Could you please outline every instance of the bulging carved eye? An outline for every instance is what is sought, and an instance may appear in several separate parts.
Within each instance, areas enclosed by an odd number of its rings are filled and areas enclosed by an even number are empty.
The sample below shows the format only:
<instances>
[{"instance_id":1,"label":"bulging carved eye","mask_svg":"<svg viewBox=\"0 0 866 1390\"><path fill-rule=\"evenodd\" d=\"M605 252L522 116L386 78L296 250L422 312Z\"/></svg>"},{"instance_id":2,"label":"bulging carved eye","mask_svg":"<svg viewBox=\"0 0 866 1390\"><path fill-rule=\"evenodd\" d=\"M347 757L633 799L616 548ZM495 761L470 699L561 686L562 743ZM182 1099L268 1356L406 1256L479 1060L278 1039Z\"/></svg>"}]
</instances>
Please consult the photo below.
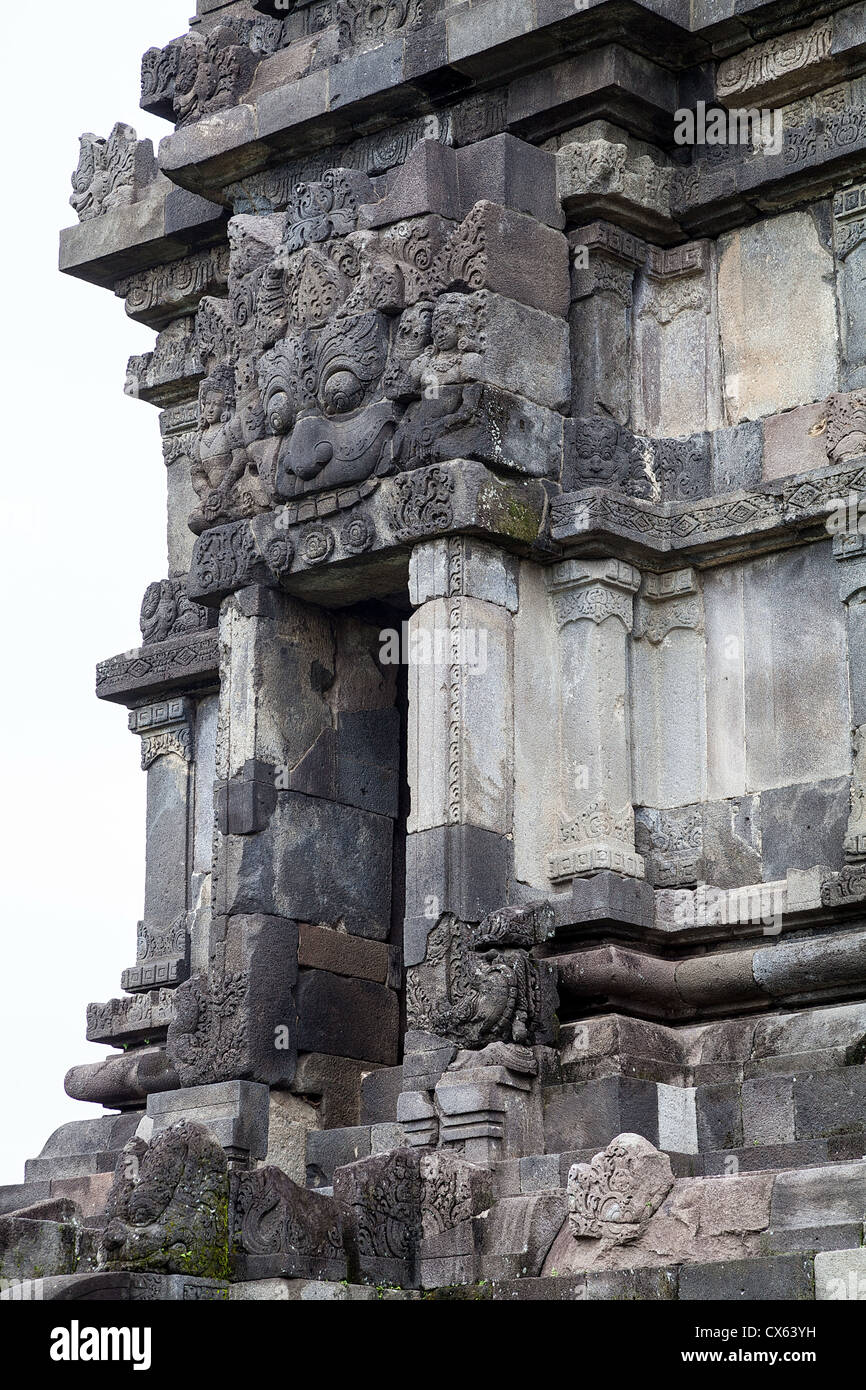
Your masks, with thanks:
<instances>
[{"instance_id":1,"label":"bulging carved eye","mask_svg":"<svg viewBox=\"0 0 866 1390\"><path fill-rule=\"evenodd\" d=\"M270 427L276 435L286 433L292 423L293 415L292 404L288 396L281 392L275 394L270 400L268 408L268 418Z\"/></svg>"}]
</instances>

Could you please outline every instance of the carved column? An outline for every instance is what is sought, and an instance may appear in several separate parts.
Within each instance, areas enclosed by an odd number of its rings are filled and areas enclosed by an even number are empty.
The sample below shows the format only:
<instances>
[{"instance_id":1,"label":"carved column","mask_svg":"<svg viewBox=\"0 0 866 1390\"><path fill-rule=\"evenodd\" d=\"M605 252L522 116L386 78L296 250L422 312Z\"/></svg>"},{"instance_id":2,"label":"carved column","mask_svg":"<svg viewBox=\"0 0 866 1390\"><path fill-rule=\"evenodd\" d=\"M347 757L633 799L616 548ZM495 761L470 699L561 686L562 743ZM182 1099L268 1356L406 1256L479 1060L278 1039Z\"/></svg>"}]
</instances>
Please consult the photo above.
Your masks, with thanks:
<instances>
[{"instance_id":1,"label":"carved column","mask_svg":"<svg viewBox=\"0 0 866 1390\"><path fill-rule=\"evenodd\" d=\"M643 859L635 852L629 719L628 637L633 624L633 597L640 583L639 571L616 559L592 560L570 559L550 568L548 585L559 634L561 707L560 726L560 827L548 857L548 876L554 883L608 869L639 878L644 877Z\"/></svg>"},{"instance_id":2,"label":"carved column","mask_svg":"<svg viewBox=\"0 0 866 1390\"><path fill-rule=\"evenodd\" d=\"M427 935L443 911L471 921L505 904L511 819L513 614L518 606L515 560L490 545L460 536L418 545L411 558L410 595L417 608L405 630L409 680L408 769L411 801L408 825L405 963L410 967L424 958Z\"/></svg>"},{"instance_id":3,"label":"carved column","mask_svg":"<svg viewBox=\"0 0 866 1390\"><path fill-rule=\"evenodd\" d=\"M848 625L849 686L851 703L853 770L851 789L851 806L844 843L845 856L849 862L858 863L866 859L866 535L855 529L833 536L833 556L841 562L840 595L846 606Z\"/></svg>"},{"instance_id":4,"label":"carved column","mask_svg":"<svg viewBox=\"0 0 866 1390\"><path fill-rule=\"evenodd\" d=\"M570 314L574 416L578 417L593 416L600 410L623 426L631 423L630 379L631 373L633 284L636 269L646 259L647 245L641 239L609 223L599 221L578 229L573 235L572 305Z\"/></svg>"},{"instance_id":5,"label":"carved column","mask_svg":"<svg viewBox=\"0 0 866 1390\"><path fill-rule=\"evenodd\" d=\"M703 605L696 571L689 568L658 574L645 574L636 607L631 675L634 764L634 796L637 807L636 844L646 860L647 877L659 887L697 882L703 845L702 803L706 796L706 713Z\"/></svg>"},{"instance_id":6,"label":"carved column","mask_svg":"<svg viewBox=\"0 0 866 1390\"><path fill-rule=\"evenodd\" d=\"M716 274L711 242L699 241L669 250L649 246L646 265L637 284L634 331L634 361L639 367L633 374L633 429L651 436L683 436L723 425L722 415L720 357L715 285Z\"/></svg>"},{"instance_id":7,"label":"carved column","mask_svg":"<svg viewBox=\"0 0 866 1390\"><path fill-rule=\"evenodd\" d=\"M192 837L192 775L194 711L193 702L178 696L134 709L129 714L129 729L141 736L141 763L148 776L144 915L138 927L138 945L136 965L122 972L122 989L136 991L177 984L185 978L189 970L189 944L187 924Z\"/></svg>"}]
</instances>

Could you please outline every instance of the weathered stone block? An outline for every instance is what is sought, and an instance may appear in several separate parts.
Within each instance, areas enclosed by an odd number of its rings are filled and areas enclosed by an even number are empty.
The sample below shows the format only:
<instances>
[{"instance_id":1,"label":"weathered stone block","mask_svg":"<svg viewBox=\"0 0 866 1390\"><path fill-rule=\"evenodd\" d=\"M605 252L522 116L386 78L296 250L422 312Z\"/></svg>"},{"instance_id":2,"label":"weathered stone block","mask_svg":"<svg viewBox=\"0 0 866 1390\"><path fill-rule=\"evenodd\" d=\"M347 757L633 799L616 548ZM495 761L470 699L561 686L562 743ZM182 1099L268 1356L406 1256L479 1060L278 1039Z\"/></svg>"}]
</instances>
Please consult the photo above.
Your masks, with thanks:
<instances>
[{"instance_id":1,"label":"weathered stone block","mask_svg":"<svg viewBox=\"0 0 866 1390\"><path fill-rule=\"evenodd\" d=\"M311 1132L307 1139L306 1164L306 1183L310 1188L331 1187L336 1169L369 1156L371 1151L371 1128L369 1124L357 1127L330 1129Z\"/></svg>"},{"instance_id":2,"label":"weathered stone block","mask_svg":"<svg viewBox=\"0 0 866 1390\"><path fill-rule=\"evenodd\" d=\"M397 995L385 986L365 980L353 980L318 969L305 969L300 972L296 992L299 1050L304 1052L327 1053L341 1057L351 1057L388 1066L396 1065L399 1042L399 1014Z\"/></svg>"},{"instance_id":3,"label":"weathered stone block","mask_svg":"<svg viewBox=\"0 0 866 1390\"><path fill-rule=\"evenodd\" d=\"M809 210L781 214L719 238L718 297L729 423L733 424L822 399L836 388L838 342L836 310L832 289L833 259ZM789 286L795 279L803 291L792 297ZM761 303L761 315L754 314L755 304ZM768 265L777 269L768 276Z\"/></svg>"},{"instance_id":4,"label":"weathered stone block","mask_svg":"<svg viewBox=\"0 0 866 1390\"><path fill-rule=\"evenodd\" d=\"M267 1086L246 1081L226 1081L215 1084L189 1087L148 1097L147 1118L152 1121L154 1137L182 1120L204 1127L231 1157L264 1159L268 1144L269 1095Z\"/></svg>"},{"instance_id":5,"label":"weathered stone block","mask_svg":"<svg viewBox=\"0 0 866 1390\"><path fill-rule=\"evenodd\" d=\"M811 1300L813 1296L813 1273L811 1256L801 1255L781 1255L747 1260L723 1260L710 1264L683 1265L680 1270L679 1299L686 1301L728 1300L752 1300L775 1301Z\"/></svg>"},{"instance_id":6,"label":"weathered stone block","mask_svg":"<svg viewBox=\"0 0 866 1390\"><path fill-rule=\"evenodd\" d=\"M236 912L257 908L301 921L322 922L344 922L347 932L378 940L387 940L390 928L392 819L295 792L280 792L268 827L256 836L227 841L226 910ZM318 848L327 842L334 850L325 860Z\"/></svg>"}]
</instances>

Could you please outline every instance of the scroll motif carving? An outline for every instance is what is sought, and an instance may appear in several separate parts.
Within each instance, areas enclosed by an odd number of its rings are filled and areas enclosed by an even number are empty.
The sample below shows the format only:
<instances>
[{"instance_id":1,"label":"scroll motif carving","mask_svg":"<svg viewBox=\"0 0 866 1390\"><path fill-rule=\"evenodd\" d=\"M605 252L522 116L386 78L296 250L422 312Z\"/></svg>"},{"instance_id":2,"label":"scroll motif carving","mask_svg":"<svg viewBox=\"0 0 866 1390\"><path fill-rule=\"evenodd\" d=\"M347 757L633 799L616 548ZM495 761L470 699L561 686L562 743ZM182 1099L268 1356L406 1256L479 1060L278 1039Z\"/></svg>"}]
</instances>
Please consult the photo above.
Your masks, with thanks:
<instances>
[{"instance_id":1,"label":"scroll motif carving","mask_svg":"<svg viewBox=\"0 0 866 1390\"><path fill-rule=\"evenodd\" d=\"M152 180L156 173L156 166L150 141L138 142L135 130L129 125L117 122L107 140L89 132L80 136L80 149L78 165L72 177L73 191L69 201L82 223L116 208L129 205L136 201L143 186Z\"/></svg>"},{"instance_id":2,"label":"scroll motif carving","mask_svg":"<svg viewBox=\"0 0 866 1390\"><path fill-rule=\"evenodd\" d=\"M465 1048L478 1049L495 1040L528 1044L549 1039L553 1025L554 987L548 966L529 955L532 947L546 939L553 929L553 911L547 904L525 909L504 909L475 924L462 922L451 914L444 914L429 935L425 962L407 972L407 1009L411 1027L443 1036Z\"/></svg>"},{"instance_id":3,"label":"scroll motif carving","mask_svg":"<svg viewBox=\"0 0 866 1390\"><path fill-rule=\"evenodd\" d=\"M143 643L148 645L169 639L203 631L216 625L217 613L194 602L188 596L186 590L186 576L159 580L149 585L142 600L139 622Z\"/></svg>"},{"instance_id":4,"label":"scroll motif carving","mask_svg":"<svg viewBox=\"0 0 866 1390\"><path fill-rule=\"evenodd\" d=\"M230 1246L234 1254L259 1259L270 1256L281 1256L281 1273L313 1277L338 1277L344 1271L327 1267L344 1261L340 1210L333 1198L299 1187L278 1168L269 1166L252 1172L236 1171L231 1174L231 1195L229 1208Z\"/></svg>"},{"instance_id":5,"label":"scroll motif carving","mask_svg":"<svg viewBox=\"0 0 866 1390\"><path fill-rule=\"evenodd\" d=\"M244 1006L250 980L246 972L229 972L212 982L203 976L193 976L176 991L175 1014L169 1029L169 1054L184 1086L206 1084L241 1074L247 1043L247 1014Z\"/></svg>"},{"instance_id":6,"label":"scroll motif carving","mask_svg":"<svg viewBox=\"0 0 866 1390\"><path fill-rule=\"evenodd\" d=\"M646 1138L633 1134L621 1134L589 1163L577 1163L570 1168L567 1182L569 1226L574 1238L599 1240L608 1248L624 1245L638 1239L671 1190L674 1180L668 1155L659 1152Z\"/></svg>"},{"instance_id":7,"label":"scroll motif carving","mask_svg":"<svg viewBox=\"0 0 866 1390\"><path fill-rule=\"evenodd\" d=\"M808 29L787 34L746 50L720 63L717 71L716 88L719 99L724 100L735 97L757 99L794 74L819 64L830 56L833 29L831 19L823 19Z\"/></svg>"}]
</instances>

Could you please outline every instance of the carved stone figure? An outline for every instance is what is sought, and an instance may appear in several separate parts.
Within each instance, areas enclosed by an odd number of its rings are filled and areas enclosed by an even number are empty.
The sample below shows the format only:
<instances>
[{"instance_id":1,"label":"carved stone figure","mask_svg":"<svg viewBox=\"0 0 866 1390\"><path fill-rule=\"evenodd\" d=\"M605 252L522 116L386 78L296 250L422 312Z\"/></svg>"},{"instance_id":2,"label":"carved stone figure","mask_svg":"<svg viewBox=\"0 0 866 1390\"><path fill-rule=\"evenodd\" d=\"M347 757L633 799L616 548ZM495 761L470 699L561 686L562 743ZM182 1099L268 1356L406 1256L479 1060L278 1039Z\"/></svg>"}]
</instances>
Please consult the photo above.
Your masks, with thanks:
<instances>
[{"instance_id":1,"label":"carved stone figure","mask_svg":"<svg viewBox=\"0 0 866 1390\"><path fill-rule=\"evenodd\" d=\"M492 914L477 924L462 922L451 914L444 914L428 937L425 963L407 971L407 1012L411 1027L447 1038L465 1048L479 1049L496 1040L524 1044L548 1041L552 1033L556 991L550 966L531 957L531 947L547 938L553 927L553 910L544 904L532 909L508 909Z\"/></svg>"},{"instance_id":2,"label":"carved stone figure","mask_svg":"<svg viewBox=\"0 0 866 1390\"><path fill-rule=\"evenodd\" d=\"M484 349L485 295L444 294L435 301L430 321L429 340L413 358L408 353L426 337L426 315L414 305L404 333L398 332L399 356L395 356L395 383L391 389L414 399L401 423L395 442L395 453L406 466L448 456L447 437L462 429L477 416L481 389L475 380L477 373L476 355Z\"/></svg>"},{"instance_id":3,"label":"carved stone figure","mask_svg":"<svg viewBox=\"0 0 866 1390\"><path fill-rule=\"evenodd\" d=\"M619 1246L637 1240L674 1185L674 1180L669 1157L659 1151L646 1139L639 1135L626 1133L618 1136L589 1163L576 1163L569 1171L567 1185L570 1230L575 1238L599 1239L607 1247Z\"/></svg>"},{"instance_id":4,"label":"carved stone figure","mask_svg":"<svg viewBox=\"0 0 866 1390\"><path fill-rule=\"evenodd\" d=\"M173 104L178 126L186 125L214 112L235 105L249 85L259 60L250 47L238 41L237 28L229 22L218 25L205 36L195 32L185 36L181 42L174 79Z\"/></svg>"},{"instance_id":5,"label":"carved stone figure","mask_svg":"<svg viewBox=\"0 0 866 1390\"><path fill-rule=\"evenodd\" d=\"M213 611L193 602L187 595L185 577L176 577L156 581L149 585L142 600L139 622L143 643L147 645L202 631L215 625L216 617Z\"/></svg>"},{"instance_id":6,"label":"carved stone figure","mask_svg":"<svg viewBox=\"0 0 866 1390\"><path fill-rule=\"evenodd\" d=\"M181 1121L157 1134L149 1145L138 1139L128 1143L120 1158L106 1209L107 1222L99 1243L99 1269L153 1271L222 1279L228 1276L228 1172L226 1155L204 1127L188 1121Z\"/></svg>"},{"instance_id":7,"label":"carved stone figure","mask_svg":"<svg viewBox=\"0 0 866 1390\"><path fill-rule=\"evenodd\" d=\"M117 122L107 140L89 132L80 136L80 151L78 165L72 177L73 192L69 200L81 222L90 220L109 210L133 203L136 199L136 185L138 142L135 130L129 125ZM152 149L149 142L142 142L143 148L145 172L155 173Z\"/></svg>"},{"instance_id":8,"label":"carved stone figure","mask_svg":"<svg viewBox=\"0 0 866 1390\"><path fill-rule=\"evenodd\" d=\"M651 488L645 476L636 439L628 430L606 415L596 415L576 420L574 451L574 486L578 488L603 485L616 487L636 495L649 496Z\"/></svg>"}]
</instances>

